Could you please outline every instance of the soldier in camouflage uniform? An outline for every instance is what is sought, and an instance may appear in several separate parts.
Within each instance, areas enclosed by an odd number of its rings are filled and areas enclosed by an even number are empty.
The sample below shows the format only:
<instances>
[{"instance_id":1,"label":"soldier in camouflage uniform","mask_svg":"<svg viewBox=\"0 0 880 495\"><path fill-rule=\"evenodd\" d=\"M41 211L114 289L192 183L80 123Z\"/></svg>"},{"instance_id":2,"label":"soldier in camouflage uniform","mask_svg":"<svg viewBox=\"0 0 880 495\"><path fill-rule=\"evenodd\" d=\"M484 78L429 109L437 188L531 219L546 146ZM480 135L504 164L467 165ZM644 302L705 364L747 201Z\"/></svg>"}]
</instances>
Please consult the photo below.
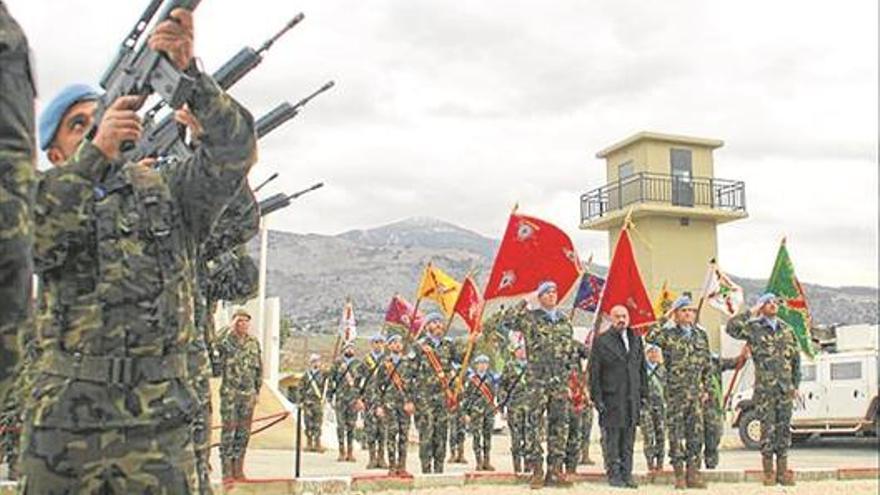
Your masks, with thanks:
<instances>
[{"instance_id":1,"label":"soldier in camouflage uniform","mask_svg":"<svg viewBox=\"0 0 880 495\"><path fill-rule=\"evenodd\" d=\"M355 425L359 412L365 407L360 395L360 386L363 373L361 361L355 358L355 349L353 343L346 343L343 349L343 354L337 361L330 370L327 399L333 402L337 421L337 434L339 449L337 462L355 462L353 447Z\"/></svg>"},{"instance_id":2,"label":"soldier in camouflage uniform","mask_svg":"<svg viewBox=\"0 0 880 495\"><path fill-rule=\"evenodd\" d=\"M581 447L579 465L594 465L595 463L590 456L590 452L591 434L594 420L593 411L594 407L588 395L587 401L581 412L580 424L581 426Z\"/></svg>"},{"instance_id":3,"label":"soldier in camouflage uniform","mask_svg":"<svg viewBox=\"0 0 880 495\"><path fill-rule=\"evenodd\" d=\"M18 334L29 322L32 313L31 290L33 268L32 251L34 238L33 223L34 189L36 182L36 162L34 116L35 88L30 66L28 42L22 30L0 0L0 123L0 316L0 405L15 379L19 356Z\"/></svg>"},{"instance_id":4,"label":"soldier in camouflage uniform","mask_svg":"<svg viewBox=\"0 0 880 495\"><path fill-rule=\"evenodd\" d=\"M368 388L369 403L375 410L375 415L387 425L387 448L389 459L389 475L398 476L409 476L406 467L408 433L415 408L413 401L416 382L413 358L402 355L403 344L401 335L392 334L387 338L388 354L379 367L375 378Z\"/></svg>"},{"instance_id":5,"label":"soldier in camouflage uniform","mask_svg":"<svg viewBox=\"0 0 880 495\"><path fill-rule=\"evenodd\" d=\"M652 481L663 468L665 450L666 398L665 400L666 372L662 360L662 351L657 345L649 344L646 348L646 367L648 390L648 397L647 402L641 411L640 426L643 439L643 446L648 468L649 476Z\"/></svg>"},{"instance_id":6,"label":"soldier in camouflage uniform","mask_svg":"<svg viewBox=\"0 0 880 495\"><path fill-rule=\"evenodd\" d=\"M309 358L309 367L296 387L289 390L288 399L303 409L304 428L307 442L304 452L324 452L324 448L321 444L321 438L323 418L323 409L326 377L321 368L321 356L313 353Z\"/></svg>"},{"instance_id":7,"label":"soldier in camouflage uniform","mask_svg":"<svg viewBox=\"0 0 880 495\"><path fill-rule=\"evenodd\" d=\"M703 406L704 418L703 426L704 434L704 452L703 457L706 469L715 469L719 461L719 447L724 428L724 423L722 377L724 371L736 369L738 358L720 358L717 353L712 353L710 360L711 369L708 383L707 398Z\"/></svg>"},{"instance_id":8,"label":"soldier in camouflage uniform","mask_svg":"<svg viewBox=\"0 0 880 495\"><path fill-rule=\"evenodd\" d=\"M512 460L515 474L523 473L527 457L528 437L530 428L528 424L529 404L529 391L525 379L527 367L527 359L525 346L521 343L515 347L514 358L506 363L501 378L499 389L500 408L505 416L510 436Z\"/></svg>"},{"instance_id":9,"label":"soldier in camouflage uniform","mask_svg":"<svg viewBox=\"0 0 880 495\"><path fill-rule=\"evenodd\" d=\"M755 379L753 400L761 422L761 449L764 484L769 486L777 483L788 486L794 485L794 476L788 469L787 458L791 440L790 426L793 400L797 397L801 378L800 363L800 354L795 336L790 326L777 316L779 302L774 294L768 292L759 298L756 306L728 321L726 331L733 338L746 341L750 349L755 368ZM774 481L773 460L776 455L776 470Z\"/></svg>"},{"instance_id":10,"label":"soldier in camouflage uniform","mask_svg":"<svg viewBox=\"0 0 880 495\"><path fill-rule=\"evenodd\" d=\"M469 427L472 437L475 460L475 469L479 471L494 471L495 469L490 462L491 445L494 426L495 406L496 408L495 398L497 390L498 377L489 371L489 358L484 353L476 357L473 362L475 369L470 371L469 375L464 385L461 407L464 417L465 424Z\"/></svg>"},{"instance_id":11,"label":"soldier in camouflage uniform","mask_svg":"<svg viewBox=\"0 0 880 495\"><path fill-rule=\"evenodd\" d=\"M547 470L544 478L544 454L538 435L530 436L531 441L528 449L528 463L532 473L530 485L533 489L545 486L571 486L562 468L568 435L566 415L570 400L569 395L568 378L572 369L570 358L573 332L572 324L557 307L558 297L556 284L550 281L540 284L537 291L540 308L530 311L522 324L522 331L529 358L526 377L530 393L528 401L531 406L529 423L533 431L538 428L546 413Z\"/></svg>"},{"instance_id":12,"label":"soldier in camouflage uniform","mask_svg":"<svg viewBox=\"0 0 880 495\"><path fill-rule=\"evenodd\" d=\"M572 399L568 411L568 436L566 445L564 465L566 473L575 475L582 453L583 431L585 426L583 422L583 410L592 408L589 402L589 394L587 390L587 373L583 367L588 356L586 346L581 342L573 341L571 354L572 370L569 376L569 384L570 394Z\"/></svg>"},{"instance_id":13,"label":"soldier in camouflage uniform","mask_svg":"<svg viewBox=\"0 0 880 495\"><path fill-rule=\"evenodd\" d=\"M700 473L703 435L702 405L705 400L705 393L710 371L710 351L706 331L695 323L696 308L689 297L685 295L677 299L672 306L673 319L665 324L655 326L646 337L647 342L659 346L662 350L667 382L666 392L667 408L667 420L670 461L674 468L676 488L706 488Z\"/></svg>"},{"instance_id":14,"label":"soldier in camouflage uniform","mask_svg":"<svg viewBox=\"0 0 880 495\"><path fill-rule=\"evenodd\" d=\"M360 386L362 399L364 404L364 426L367 448L369 452L369 460L366 469L388 469L385 453L386 429L386 423L375 416L375 408L370 402L370 389L383 362L386 357L385 346L385 340L379 333L370 338L371 352L364 357L364 375Z\"/></svg>"},{"instance_id":15,"label":"soldier in camouflage uniform","mask_svg":"<svg viewBox=\"0 0 880 495\"><path fill-rule=\"evenodd\" d=\"M449 414L456 406L452 383L454 376L453 362L457 360L457 355L453 341L445 336L445 319L438 313L431 313L425 317L422 330L427 334L414 345L414 377L416 384L413 401L417 405L415 422L419 432L419 454L423 473L442 473L444 469L445 453Z\"/></svg>"},{"instance_id":16,"label":"soldier in camouflage uniform","mask_svg":"<svg viewBox=\"0 0 880 495\"><path fill-rule=\"evenodd\" d=\"M249 333L251 316L245 310L237 310L234 315L231 329L217 345L222 373L220 392L221 403L220 407L222 428L220 451L224 479L244 479L243 468L255 406L262 386L262 359L259 341Z\"/></svg>"},{"instance_id":17,"label":"soldier in camouflage uniform","mask_svg":"<svg viewBox=\"0 0 880 495\"><path fill-rule=\"evenodd\" d=\"M46 317L39 322L38 343L43 353L22 444L23 491L30 493L94 492L111 493L186 493L196 490L193 448L190 424L197 404L187 376L187 349L195 334L192 307L196 247L208 237L211 226L256 159L253 118L192 63L192 16L188 11L176 10L171 19L160 23L149 41L152 48L166 52L174 65L195 77L195 86L187 101L188 106L205 130L192 159L158 171L147 163L120 163L120 143L139 138L141 126L136 111L143 99L127 95L111 102L92 139L86 139L97 103L81 102L71 125L59 125L48 153L53 163L67 163L46 173L40 180L35 211L35 264L44 284L41 304Z\"/></svg>"},{"instance_id":18,"label":"soldier in camouflage uniform","mask_svg":"<svg viewBox=\"0 0 880 495\"><path fill-rule=\"evenodd\" d=\"M450 453L448 461L451 464L467 464L464 454L464 446L466 435L466 425L464 419L464 411L459 407L450 413L449 418L449 449ZM453 362L453 374L456 378L454 383L457 383L461 367L461 363Z\"/></svg>"}]
</instances>

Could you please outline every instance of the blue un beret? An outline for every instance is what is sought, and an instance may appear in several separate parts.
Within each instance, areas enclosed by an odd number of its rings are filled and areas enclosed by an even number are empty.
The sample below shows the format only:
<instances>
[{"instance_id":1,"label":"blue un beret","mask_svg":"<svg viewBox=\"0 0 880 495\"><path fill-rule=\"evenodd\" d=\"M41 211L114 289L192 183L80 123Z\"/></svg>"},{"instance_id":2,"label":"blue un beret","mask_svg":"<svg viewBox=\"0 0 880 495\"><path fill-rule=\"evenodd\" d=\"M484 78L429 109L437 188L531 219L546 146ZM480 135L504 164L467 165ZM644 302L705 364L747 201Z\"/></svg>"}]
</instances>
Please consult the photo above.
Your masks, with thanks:
<instances>
[{"instance_id":1,"label":"blue un beret","mask_svg":"<svg viewBox=\"0 0 880 495\"><path fill-rule=\"evenodd\" d=\"M480 354L473 360L474 364L487 363L490 361L488 357L484 354Z\"/></svg>"},{"instance_id":2,"label":"blue un beret","mask_svg":"<svg viewBox=\"0 0 880 495\"><path fill-rule=\"evenodd\" d=\"M686 295L682 295L673 302L671 309L675 311L686 307L693 306L693 302L692 302L691 298Z\"/></svg>"},{"instance_id":3,"label":"blue un beret","mask_svg":"<svg viewBox=\"0 0 880 495\"><path fill-rule=\"evenodd\" d=\"M402 336L398 334L390 334L386 339L386 344L390 344L394 342L401 342L402 340Z\"/></svg>"},{"instance_id":4,"label":"blue un beret","mask_svg":"<svg viewBox=\"0 0 880 495\"><path fill-rule=\"evenodd\" d=\"M547 292L551 290L557 290L557 283L548 280L543 282L538 286L537 291L537 295L540 296Z\"/></svg>"},{"instance_id":5,"label":"blue un beret","mask_svg":"<svg viewBox=\"0 0 880 495\"><path fill-rule=\"evenodd\" d=\"M380 334L375 334L369 339L370 343L385 342L385 338Z\"/></svg>"},{"instance_id":6,"label":"blue un beret","mask_svg":"<svg viewBox=\"0 0 880 495\"><path fill-rule=\"evenodd\" d=\"M757 304L761 306L762 306L772 301L777 299L777 297L774 293L770 292L767 292L763 294L757 299Z\"/></svg>"},{"instance_id":7,"label":"blue un beret","mask_svg":"<svg viewBox=\"0 0 880 495\"><path fill-rule=\"evenodd\" d=\"M424 318L423 326L427 325L434 322L444 322L444 316L437 312L431 312Z\"/></svg>"},{"instance_id":8,"label":"blue un beret","mask_svg":"<svg viewBox=\"0 0 880 495\"><path fill-rule=\"evenodd\" d=\"M40 148L44 151L48 149L54 138L63 116L72 105L84 101L97 100L100 95L90 86L83 84L73 84L64 88L45 108L40 115L39 126Z\"/></svg>"}]
</instances>

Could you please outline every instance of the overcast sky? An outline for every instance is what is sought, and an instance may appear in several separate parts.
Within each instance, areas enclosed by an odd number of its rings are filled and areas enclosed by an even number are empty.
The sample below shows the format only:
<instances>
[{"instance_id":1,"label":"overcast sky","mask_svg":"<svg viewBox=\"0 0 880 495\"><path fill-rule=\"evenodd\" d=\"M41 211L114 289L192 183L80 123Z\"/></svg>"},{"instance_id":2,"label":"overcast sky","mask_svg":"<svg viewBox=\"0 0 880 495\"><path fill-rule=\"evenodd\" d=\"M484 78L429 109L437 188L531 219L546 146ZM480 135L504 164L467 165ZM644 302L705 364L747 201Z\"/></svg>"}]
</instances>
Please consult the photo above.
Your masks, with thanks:
<instances>
[{"instance_id":1,"label":"overcast sky","mask_svg":"<svg viewBox=\"0 0 880 495\"><path fill-rule=\"evenodd\" d=\"M273 229L331 234L376 226L411 216L433 216L496 238L501 236L512 204L519 202L521 211L554 221L571 233L585 256L594 251L598 262L608 263L607 241L604 233L579 231L579 194L605 184L604 162L594 157L596 151L635 132L649 130L723 139L726 145L716 152L716 176L746 181L749 219L720 227L720 259L726 270L742 276L767 277L781 236L786 235L801 280L832 285L877 285L878 269L878 23L877 0L825 1L562 1L324 0L318 1L204 0L196 15L196 52L211 71L246 44L255 46L300 10L307 18L274 47L264 64L231 91L258 117L285 99L296 100L332 78L339 85L261 143L260 162L251 174L253 184L277 171L282 177L264 192L293 191L322 179L328 186L271 218ZM41 103L64 85L76 81L95 83L146 1L90 0L7 0L8 7L28 32L35 54Z\"/></svg>"}]
</instances>

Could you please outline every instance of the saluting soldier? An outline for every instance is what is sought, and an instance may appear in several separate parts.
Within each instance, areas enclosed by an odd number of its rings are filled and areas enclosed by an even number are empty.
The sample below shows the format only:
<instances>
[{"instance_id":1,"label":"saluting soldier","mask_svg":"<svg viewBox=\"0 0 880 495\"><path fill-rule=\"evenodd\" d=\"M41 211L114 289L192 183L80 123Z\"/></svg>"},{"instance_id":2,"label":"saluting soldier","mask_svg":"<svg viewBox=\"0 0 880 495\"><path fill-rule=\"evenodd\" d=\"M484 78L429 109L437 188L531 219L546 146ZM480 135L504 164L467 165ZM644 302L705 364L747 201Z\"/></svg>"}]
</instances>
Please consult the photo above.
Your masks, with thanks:
<instances>
[{"instance_id":1,"label":"saluting soldier","mask_svg":"<svg viewBox=\"0 0 880 495\"><path fill-rule=\"evenodd\" d=\"M469 375L464 387L462 406L465 424L469 426L472 436L475 459L475 469L479 471L494 471L495 469L490 462L490 456L496 404L495 400L498 378L495 374L489 371L489 358L484 354L479 354L473 361L475 369L470 371Z\"/></svg>"},{"instance_id":2,"label":"saluting soldier","mask_svg":"<svg viewBox=\"0 0 880 495\"><path fill-rule=\"evenodd\" d=\"M382 362L368 390L369 402L375 409L376 416L385 423L387 430L387 448L389 459L389 474L395 476L409 476L406 467L408 433L415 408L414 403L415 382L413 378L415 374L413 358L402 355L403 346L402 337L393 333L387 339L388 355Z\"/></svg>"},{"instance_id":3,"label":"saluting soldier","mask_svg":"<svg viewBox=\"0 0 880 495\"><path fill-rule=\"evenodd\" d=\"M544 452L538 435L529 435L528 461L531 471L530 486L537 489L546 486L571 486L563 469L565 449L568 436L566 416L570 401L568 379L572 367L570 358L573 330L571 323L558 308L558 294L555 282L547 281L540 284L537 291L540 307L527 313L522 324L522 330L529 360L526 377L530 392L530 428L536 431L546 415L547 468L545 480Z\"/></svg>"},{"instance_id":4,"label":"saluting soldier","mask_svg":"<svg viewBox=\"0 0 880 495\"><path fill-rule=\"evenodd\" d=\"M339 451L337 462L355 462L353 451L354 431L359 411L363 410L364 406L360 396L360 385L362 378L361 362L355 358L355 346L350 342L344 345L343 354L332 367L329 377L330 382L327 399L334 402L337 422L337 432Z\"/></svg>"},{"instance_id":5,"label":"saluting soldier","mask_svg":"<svg viewBox=\"0 0 880 495\"><path fill-rule=\"evenodd\" d=\"M755 306L728 321L726 332L733 338L746 341L750 349L755 368L754 393L753 398L761 424L761 448L764 486L772 486L775 482L789 487L795 484L793 473L788 470L787 456L791 441L790 427L793 401L797 397L801 378L800 354L795 336L790 326L778 317L779 302L773 293L766 293L759 298ZM776 471L774 480L773 459L776 455Z\"/></svg>"},{"instance_id":6,"label":"saluting soldier","mask_svg":"<svg viewBox=\"0 0 880 495\"><path fill-rule=\"evenodd\" d=\"M719 445L723 435L724 423L722 377L724 371L736 369L738 358L722 358L716 353L712 353L710 360L710 373L706 401L704 405L704 453L703 457L706 469L715 469L719 462Z\"/></svg>"},{"instance_id":7,"label":"saluting soldier","mask_svg":"<svg viewBox=\"0 0 880 495\"><path fill-rule=\"evenodd\" d=\"M307 442L304 451L309 452L325 452L321 440L323 417L324 391L326 380L325 374L321 367L321 355L312 353L309 358L309 367L296 387L290 389L289 399L303 409L304 428Z\"/></svg>"},{"instance_id":8,"label":"saluting soldier","mask_svg":"<svg viewBox=\"0 0 880 495\"><path fill-rule=\"evenodd\" d=\"M662 360L662 350L654 344L647 344L645 362L647 377L648 394L647 402L642 409L640 427L642 432L644 453L647 463L649 476L652 482L657 474L662 471L665 453L666 415L666 401L665 397L666 379L666 372Z\"/></svg>"},{"instance_id":9,"label":"saluting soldier","mask_svg":"<svg viewBox=\"0 0 880 495\"><path fill-rule=\"evenodd\" d=\"M367 447L369 452L369 458L367 469L379 468L384 469L388 468L385 455L386 427L385 422L378 418L375 413L375 405L371 403L371 397L369 391L386 356L385 347L385 338L380 334L375 334L370 339L371 350L364 358L364 373L360 387L362 399L364 403L364 427Z\"/></svg>"},{"instance_id":10,"label":"saluting soldier","mask_svg":"<svg viewBox=\"0 0 880 495\"><path fill-rule=\"evenodd\" d=\"M700 472L703 435L702 405L705 401L710 369L710 348L705 330L695 323L696 307L686 294L675 300L672 306L672 320L654 327L647 336L647 342L661 347L666 375L667 422L670 460L674 470L676 488L706 488Z\"/></svg>"},{"instance_id":11,"label":"saluting soldier","mask_svg":"<svg viewBox=\"0 0 880 495\"><path fill-rule=\"evenodd\" d=\"M218 344L222 377L220 392L221 404L220 408L222 428L220 452L222 463L223 478L244 479L243 468L254 410L262 384L262 359L259 341L249 333L251 316L245 309L239 309L234 314L231 329Z\"/></svg>"},{"instance_id":12,"label":"saluting soldier","mask_svg":"<svg viewBox=\"0 0 880 495\"><path fill-rule=\"evenodd\" d=\"M419 432L419 451L422 473L442 473L444 469L445 453L449 414L457 407L452 385L454 374L453 363L456 359L456 351L453 341L445 336L445 320L440 313L432 313L426 316L423 328L425 335L415 344L415 380L417 384L414 401L417 405L415 422Z\"/></svg>"},{"instance_id":13,"label":"saluting soldier","mask_svg":"<svg viewBox=\"0 0 880 495\"><path fill-rule=\"evenodd\" d=\"M528 400L530 395L525 379L527 366L526 346L521 342L516 345L513 358L506 363L503 371L499 388L500 408L505 416L510 435L512 460L515 474L523 474L525 465L528 445L527 437L530 433L528 418L530 404Z\"/></svg>"}]
</instances>

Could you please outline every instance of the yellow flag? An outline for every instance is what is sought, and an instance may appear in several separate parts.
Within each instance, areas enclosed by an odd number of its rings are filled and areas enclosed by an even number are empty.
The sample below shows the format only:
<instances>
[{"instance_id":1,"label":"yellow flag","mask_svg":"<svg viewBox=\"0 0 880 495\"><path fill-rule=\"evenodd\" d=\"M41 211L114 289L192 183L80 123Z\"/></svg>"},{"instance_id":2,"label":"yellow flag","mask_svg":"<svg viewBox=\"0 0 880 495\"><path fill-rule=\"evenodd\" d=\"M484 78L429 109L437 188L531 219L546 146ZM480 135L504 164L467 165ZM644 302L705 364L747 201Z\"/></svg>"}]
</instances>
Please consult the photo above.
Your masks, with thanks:
<instances>
[{"instance_id":1,"label":"yellow flag","mask_svg":"<svg viewBox=\"0 0 880 495\"><path fill-rule=\"evenodd\" d=\"M658 318L663 316L670 309L672 304L678 296L676 293L668 288L668 281L664 281L663 285L657 298L654 303L654 310L655 314Z\"/></svg>"},{"instance_id":2,"label":"yellow flag","mask_svg":"<svg viewBox=\"0 0 880 495\"><path fill-rule=\"evenodd\" d=\"M438 268L429 263L426 267L421 280L418 290L418 298L433 300L439 305L443 313L448 317L452 315L459 294L461 290L461 284L453 278Z\"/></svg>"}]
</instances>

